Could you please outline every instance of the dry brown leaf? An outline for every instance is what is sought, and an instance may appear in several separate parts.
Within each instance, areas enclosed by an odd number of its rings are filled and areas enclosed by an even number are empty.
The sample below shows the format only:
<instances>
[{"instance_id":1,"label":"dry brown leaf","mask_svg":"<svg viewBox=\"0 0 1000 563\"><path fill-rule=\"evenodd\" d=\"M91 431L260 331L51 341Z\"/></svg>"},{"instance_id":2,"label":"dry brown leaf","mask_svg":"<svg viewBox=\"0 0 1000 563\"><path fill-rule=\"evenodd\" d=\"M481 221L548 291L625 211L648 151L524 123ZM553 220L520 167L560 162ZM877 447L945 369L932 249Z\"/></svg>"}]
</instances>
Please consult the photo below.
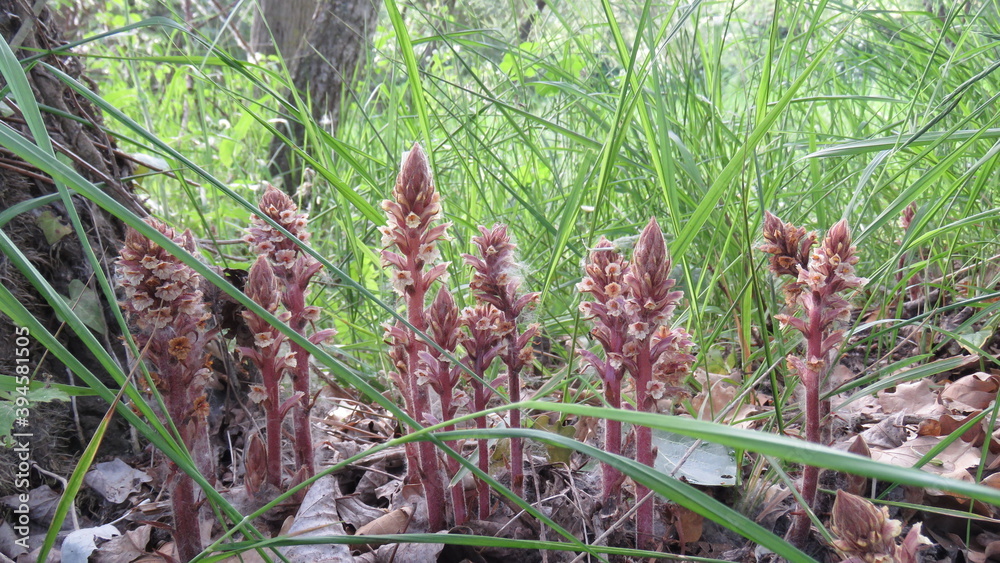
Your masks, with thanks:
<instances>
[{"instance_id":1,"label":"dry brown leaf","mask_svg":"<svg viewBox=\"0 0 1000 563\"><path fill-rule=\"evenodd\" d=\"M907 433L904 421L905 417L905 412L896 412L860 434L868 446L885 450L901 446L906 442L907 437Z\"/></svg>"},{"instance_id":2,"label":"dry brown leaf","mask_svg":"<svg viewBox=\"0 0 1000 563\"><path fill-rule=\"evenodd\" d=\"M1000 376L977 372L960 378L954 382L945 386L941 393L941 401L947 408L965 413L973 411L986 409L997 396L998 387L1000 387Z\"/></svg>"},{"instance_id":3,"label":"dry brown leaf","mask_svg":"<svg viewBox=\"0 0 1000 563\"><path fill-rule=\"evenodd\" d=\"M702 420L711 420L725 409L735 396L737 388L730 383L724 380L716 380L709 389L709 391L703 391L691 399L692 406L696 411L696 418Z\"/></svg>"},{"instance_id":4,"label":"dry brown leaf","mask_svg":"<svg viewBox=\"0 0 1000 563\"><path fill-rule=\"evenodd\" d=\"M1000 473L995 473L988 476L981 481L981 484L987 486L997 489L1000 489Z\"/></svg>"},{"instance_id":5,"label":"dry brown leaf","mask_svg":"<svg viewBox=\"0 0 1000 563\"><path fill-rule=\"evenodd\" d=\"M918 436L940 436L944 433L942 430L942 425L940 419L925 419L919 424L917 432Z\"/></svg>"},{"instance_id":6,"label":"dry brown leaf","mask_svg":"<svg viewBox=\"0 0 1000 563\"><path fill-rule=\"evenodd\" d=\"M868 479L863 476L851 474L845 474L845 481L844 490L854 495L861 496L866 492ZM859 434L852 442L847 451L857 455L871 459L871 452L863 437Z\"/></svg>"},{"instance_id":7,"label":"dry brown leaf","mask_svg":"<svg viewBox=\"0 0 1000 563\"><path fill-rule=\"evenodd\" d=\"M408 529L411 524L413 512L412 508L407 507L403 507L385 514L360 527L356 532L355 537L370 535L388 535L404 533ZM350 549L361 551L370 551L376 547L365 544L352 544Z\"/></svg>"},{"instance_id":8,"label":"dry brown leaf","mask_svg":"<svg viewBox=\"0 0 1000 563\"><path fill-rule=\"evenodd\" d=\"M896 386L896 391L892 392L883 391L878 394L883 411L887 414L893 414L899 412L925 418L936 417L946 412L943 406L937 403L936 396L928 379L905 383Z\"/></svg>"},{"instance_id":9,"label":"dry brown leaf","mask_svg":"<svg viewBox=\"0 0 1000 563\"><path fill-rule=\"evenodd\" d=\"M84 483L112 504L118 504L124 501L133 493L140 491L143 483L147 483L153 479L145 472L132 468L119 458L115 458L111 461L94 464L84 477Z\"/></svg>"},{"instance_id":10,"label":"dry brown leaf","mask_svg":"<svg viewBox=\"0 0 1000 563\"><path fill-rule=\"evenodd\" d=\"M145 525L133 530L127 531L122 535L108 540L100 546L91 556L91 561L98 563L129 563L148 555L147 547L149 543L152 526Z\"/></svg>"},{"instance_id":11,"label":"dry brown leaf","mask_svg":"<svg viewBox=\"0 0 1000 563\"><path fill-rule=\"evenodd\" d=\"M683 545L699 541L703 533L704 517L686 508L679 505L670 505L673 523L677 531L678 539Z\"/></svg>"},{"instance_id":12,"label":"dry brown leaf","mask_svg":"<svg viewBox=\"0 0 1000 563\"><path fill-rule=\"evenodd\" d=\"M28 507L32 523L45 526L51 523L59 502L61 495L46 484L35 488L28 491ZM9 508L14 509L18 508L21 503L19 495L10 495L0 499L0 503ZM71 527L71 523L68 518L64 523L64 529Z\"/></svg>"},{"instance_id":13,"label":"dry brown leaf","mask_svg":"<svg viewBox=\"0 0 1000 563\"><path fill-rule=\"evenodd\" d=\"M850 368L842 364L837 364L830 373L828 377L828 381L827 385L832 389L837 389L855 379L856 375Z\"/></svg>"},{"instance_id":14,"label":"dry brown leaf","mask_svg":"<svg viewBox=\"0 0 1000 563\"><path fill-rule=\"evenodd\" d=\"M967 442L956 440L943 450L930 462L923 466L923 470L940 475L979 466L981 453L980 449ZM896 448L882 450L877 448L872 450L872 457L875 461L886 462L898 466L911 467L917 463L919 459L944 439L943 437L927 436L919 436Z\"/></svg>"},{"instance_id":15,"label":"dry brown leaf","mask_svg":"<svg viewBox=\"0 0 1000 563\"><path fill-rule=\"evenodd\" d=\"M359 495L353 494L335 499L338 513L340 517L346 525L351 525L356 530L378 518L385 514L385 511L367 504L361 499Z\"/></svg>"},{"instance_id":16,"label":"dry brown leaf","mask_svg":"<svg viewBox=\"0 0 1000 563\"><path fill-rule=\"evenodd\" d=\"M317 480L309 488L294 520L287 532L288 536L301 538L317 536L345 535L337 510L335 499L341 496L335 476L328 475ZM293 563L308 563L318 561L329 563L341 562L348 563L354 560L345 544L318 544L316 545L296 545L280 549L285 557Z\"/></svg>"}]
</instances>

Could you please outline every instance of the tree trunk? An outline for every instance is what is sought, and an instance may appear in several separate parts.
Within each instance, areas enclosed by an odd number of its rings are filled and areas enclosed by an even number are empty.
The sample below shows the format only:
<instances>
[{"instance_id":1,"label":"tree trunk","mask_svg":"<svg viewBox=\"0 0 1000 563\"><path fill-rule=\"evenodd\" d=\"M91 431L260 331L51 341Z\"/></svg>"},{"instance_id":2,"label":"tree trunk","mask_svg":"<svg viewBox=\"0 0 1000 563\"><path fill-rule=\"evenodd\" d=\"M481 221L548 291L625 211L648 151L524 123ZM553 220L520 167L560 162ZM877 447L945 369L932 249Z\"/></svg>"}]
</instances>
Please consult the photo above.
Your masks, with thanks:
<instances>
[{"instance_id":1,"label":"tree trunk","mask_svg":"<svg viewBox=\"0 0 1000 563\"><path fill-rule=\"evenodd\" d=\"M293 84L304 103L311 103L311 118L330 132L336 132L340 117L340 105L344 90L349 84L374 32L377 10L372 0L260 0L261 11L254 23L251 43L258 52L273 53L276 48L284 58L292 77ZM302 165L283 141L276 137L271 143L271 173L284 178L286 191L294 192L302 177ZM283 132L297 146L304 147L306 128L296 117L289 117L289 127ZM318 150L315 144L305 150Z\"/></svg>"},{"instance_id":2,"label":"tree trunk","mask_svg":"<svg viewBox=\"0 0 1000 563\"><path fill-rule=\"evenodd\" d=\"M88 180L104 186L107 193L140 215L146 213L132 197L130 184L121 179L132 171L129 164L116 149L114 140L101 130L101 113L86 99L78 95L39 63L27 73L32 92L39 104L52 109L41 114L57 152ZM87 318L95 325L104 320L105 330L93 330L97 338L124 365L125 357L111 307L118 307L105 301L61 200L20 213L2 227L4 233L55 290L66 297L99 298L100 312ZM54 402L33 404L29 409L28 426L15 429L32 435L30 440L33 459L40 467L67 476L74 465L73 459L89 441L109 405L98 397L78 397L71 403ZM0 283L77 358L109 386L116 385L76 335L56 317L52 308L5 254L0 254ZM82 384L34 338L16 339L25 333L0 312L0 374L21 374L25 365L36 380ZM0 0L0 33L21 59L64 44L47 8L32 14L30 3L16 0ZM56 192L52 179L0 146L0 210ZM123 233L123 223L78 195L73 202L105 273L110 276ZM104 439L102 453L120 453L128 450L128 431L122 419L115 419ZM79 58L49 55L41 60L86 84ZM14 482L9 474L18 464L11 460L11 450L0 447L0 496L8 493ZM4 123L31 140L31 134L19 110L0 118ZM32 471L32 484L38 484L38 474ZM28 359L26 364L17 361L19 357Z\"/></svg>"}]
</instances>

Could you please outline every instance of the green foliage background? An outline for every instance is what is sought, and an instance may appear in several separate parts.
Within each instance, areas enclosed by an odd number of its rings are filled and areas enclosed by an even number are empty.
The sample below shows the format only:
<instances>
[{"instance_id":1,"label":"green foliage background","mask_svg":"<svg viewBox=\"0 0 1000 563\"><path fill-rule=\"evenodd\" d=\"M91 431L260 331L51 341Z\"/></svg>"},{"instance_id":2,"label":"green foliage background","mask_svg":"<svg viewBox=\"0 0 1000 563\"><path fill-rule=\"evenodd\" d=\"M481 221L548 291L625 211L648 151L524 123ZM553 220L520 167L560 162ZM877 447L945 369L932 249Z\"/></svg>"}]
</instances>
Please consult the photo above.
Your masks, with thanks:
<instances>
[{"instance_id":1,"label":"green foliage background","mask_svg":"<svg viewBox=\"0 0 1000 563\"><path fill-rule=\"evenodd\" d=\"M699 369L738 374L742 392L763 384L775 392L776 410L764 420L764 430L783 428L795 381L783 379L783 358L797 343L768 322L782 303L756 249L764 209L821 232L844 216L854 229L861 259L858 272L872 281L855 302L869 314L856 320L850 345L870 365L851 386L866 394L886 375L918 366L940 351L929 337L917 357L895 362L888 355L901 328L925 319L899 320L904 288L915 275L951 296L952 307L974 307L972 319L947 333L980 353L982 330L997 328L997 167L1000 27L996 2L879 1L853 3L774 0L766 5L749 2L549 2L526 43L517 40L517 28L534 3L386 3L369 56L344 95L339 129L332 136L321 123L308 122L310 149L301 155L317 176L298 193L312 216L312 249L333 267L312 297L324 309L323 323L340 329L334 356L362 380L384 390L381 324L397 306L378 262L380 201L389 195L402 153L419 140L429 151L453 239L444 250L454 288L466 285L469 274L458 255L470 251L476 224L508 223L519 244L527 289L543 292L536 319L543 325L550 359L538 367L538 397L569 403L598 388L597 378L580 371L574 349L589 346L575 288L589 246L602 234L627 246L652 214L667 231L679 286L687 294L678 319L696 338ZM79 30L86 39L74 48L97 83L104 108L120 110L107 121L125 151L165 164L171 175L138 170L136 179L156 215L209 241L240 237L261 181L268 180L267 149L276 121L308 117L308 102L284 93L288 73L278 57L256 60L239 48L247 36L253 3L236 3L228 14L200 4L194 21L182 22L175 5L119 1L101 3ZM224 246L203 258L222 265L237 265L248 256L242 246ZM904 233L896 219L910 202L919 208L913 225ZM892 379L927 375L926 369Z\"/></svg>"}]
</instances>

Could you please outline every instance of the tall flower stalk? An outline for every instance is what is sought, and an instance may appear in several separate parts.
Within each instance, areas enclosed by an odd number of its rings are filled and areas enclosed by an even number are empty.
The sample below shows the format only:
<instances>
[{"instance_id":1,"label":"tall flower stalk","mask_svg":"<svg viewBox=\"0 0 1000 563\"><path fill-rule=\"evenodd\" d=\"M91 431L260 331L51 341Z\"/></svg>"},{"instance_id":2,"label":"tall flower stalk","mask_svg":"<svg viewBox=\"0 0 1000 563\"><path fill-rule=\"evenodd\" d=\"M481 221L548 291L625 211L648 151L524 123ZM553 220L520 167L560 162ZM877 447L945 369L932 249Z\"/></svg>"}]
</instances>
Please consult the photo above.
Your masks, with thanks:
<instances>
[{"instance_id":1,"label":"tall flower stalk","mask_svg":"<svg viewBox=\"0 0 1000 563\"><path fill-rule=\"evenodd\" d=\"M434 186L427 158L419 144L415 144L404 160L393 191L393 200L385 200L382 205L387 215L387 225L381 228L385 248L382 252L383 263L392 270L394 290L405 300L408 322L421 333L429 328L425 313L426 295L432 284L447 272L447 263L434 264L441 256L436 244L445 234L449 224L445 223L434 225L441 213L440 197ZM398 350L393 358L399 371L398 377L410 415L421 424L429 422L428 379L418 380L418 372L425 371L421 356L429 347L400 322L389 330L388 338ZM417 447L418 464L410 464L408 480L415 480L414 468L419 472L419 480L423 483L428 504L428 520L431 530L443 529L445 513L444 477L435 446L429 442L420 442Z\"/></svg>"},{"instance_id":2,"label":"tall flower stalk","mask_svg":"<svg viewBox=\"0 0 1000 563\"><path fill-rule=\"evenodd\" d=\"M606 399L611 407L620 408L622 376L627 372L634 378L637 410L655 413L657 400L678 394L681 384L695 358L688 352L693 345L687 332L680 328L672 328L669 323L673 312L683 293L672 289L675 283L669 276L672 264L667 253L665 240L655 218L651 218L636 243L631 262L627 262L605 238L600 239L585 268L586 275L577 287L581 292L592 294L594 301L581 303L581 313L595 324L591 334L601 343L605 356L603 361L591 352L581 352L585 360L593 366L602 378ZM652 540L654 503L646 502L636 510L637 543L642 548ZM636 461L652 467L655 457L650 428L636 427ZM619 496L617 489L623 477L608 465L603 469L605 503L616 504ZM605 434L607 451L618 454L621 450L621 424L608 421ZM642 500L649 493L646 487L636 484L636 502Z\"/></svg>"},{"instance_id":3,"label":"tall flower stalk","mask_svg":"<svg viewBox=\"0 0 1000 563\"><path fill-rule=\"evenodd\" d=\"M669 276L672 264L667 252L664 238L656 219L652 217L637 241L631 263L623 278L626 289L625 310L629 322L623 349L624 363L635 382L637 411L656 412L656 401L677 384L694 359L687 352L691 345L689 335L682 329L673 329L669 325L672 314L683 294L679 291L671 291L675 283ZM638 545L643 546L652 541L654 502L648 501L636 510L636 532ZM636 461L653 467L655 456L650 427L638 426L636 430ZM648 490L644 485L636 484L636 502L646 497Z\"/></svg>"},{"instance_id":4,"label":"tall flower stalk","mask_svg":"<svg viewBox=\"0 0 1000 563\"><path fill-rule=\"evenodd\" d=\"M420 353L423 366L422 371L418 371L418 385L422 385L425 380L439 397L441 420L450 420L455 418L458 408L468 401L459 386L461 368L451 363L445 355L436 348L430 348ZM460 326L459 311L451 294L443 285L425 314L429 324L429 333L438 347L451 355L455 352L460 335ZM454 521L459 526L468 520L468 510L463 486L460 482L451 489ZM448 458L448 473L452 478L460 472L459 460ZM455 429L453 425L445 427L446 431ZM455 442L448 445L454 448Z\"/></svg>"},{"instance_id":5,"label":"tall flower stalk","mask_svg":"<svg viewBox=\"0 0 1000 563\"><path fill-rule=\"evenodd\" d=\"M576 287L580 292L592 294L594 301L583 301L580 306L581 313L595 325L590 334L601 343L604 353L604 360L586 350L580 352L601 377L606 401L611 408L621 408L621 396L622 380L625 370L623 359L623 347L627 337L628 318L625 312L625 292L623 277L628 268L628 263L609 240L601 236L585 267L586 275ZM620 485L623 479L622 474L609 464L603 464L603 491L602 500L606 508L614 507L620 502ZM605 451L615 455L621 455L622 442L620 421L607 419L605 433Z\"/></svg>"},{"instance_id":6,"label":"tall flower stalk","mask_svg":"<svg viewBox=\"0 0 1000 563\"><path fill-rule=\"evenodd\" d=\"M816 234L806 234L805 230L783 221L766 211L764 225L765 244L760 249L772 255L770 269L777 275L794 276L794 280L785 285L786 311L775 317L784 325L792 326L806 338L806 358L789 355L787 359L790 369L799 375L805 389L805 420L806 440L815 443L821 443L821 384L834 360L833 356L844 335L843 325L850 320L851 305L838 293L863 286L867 280L855 276L855 266L858 261L847 223L844 219L832 226L819 247L810 253L816 239ZM801 494L808 508L813 508L817 493L819 468L807 465L803 470ZM810 522L807 513L803 512L796 516L786 538L798 546L804 545L809 534Z\"/></svg>"},{"instance_id":7,"label":"tall flower stalk","mask_svg":"<svg viewBox=\"0 0 1000 563\"><path fill-rule=\"evenodd\" d=\"M215 461L209 439L207 418L209 407L205 391L212 374L206 366L207 358L206 345L216 334L205 325L210 315L200 288L201 279L194 270L132 228L128 228L117 266L117 276L125 295L124 308L137 329L135 340L152 370L153 381L163 397L166 408L200 473L212 483L215 478ZM171 464L173 479L171 497L174 519L175 542L179 559L188 562L203 549L198 505L204 500L190 477ZM190 231L179 235L162 223L150 219L149 224L193 254L196 250Z\"/></svg>"},{"instance_id":8,"label":"tall flower stalk","mask_svg":"<svg viewBox=\"0 0 1000 563\"><path fill-rule=\"evenodd\" d=\"M295 354L284 352L281 347L286 337L264 319L251 311L242 311L254 339L254 346L240 348L241 354L255 363L260 369L264 387L264 398L262 404L266 419L266 481L280 490L282 482L282 470L281 425L288 411L302 398L297 394L282 402L280 398L280 384L282 377L296 366ZM276 313L280 297L277 278L266 256L259 256L249 271L245 287L246 295L270 313ZM286 313L281 316L288 318Z\"/></svg>"},{"instance_id":9,"label":"tall flower stalk","mask_svg":"<svg viewBox=\"0 0 1000 563\"><path fill-rule=\"evenodd\" d=\"M305 336L307 327L320 318L320 308L306 305L309 283L322 267L320 263L302 250L295 242L263 220L261 216L266 216L280 225L301 242L308 242L310 235L307 229L308 218L285 193L269 185L259 203L260 215L255 215L245 239L252 247L255 253L268 259L278 282L281 301L287 311L287 322L294 331ZM298 344L291 341L289 345L294 358L294 366L287 366L294 392L298 397L298 404L293 416L295 431L294 453L301 479L315 474L310 417L312 399L310 388L310 353ZM311 343L319 343L333 336L336 331L329 329L316 332L308 337Z\"/></svg>"},{"instance_id":10,"label":"tall flower stalk","mask_svg":"<svg viewBox=\"0 0 1000 563\"><path fill-rule=\"evenodd\" d=\"M505 322L503 315L491 302L467 308L462 312L461 323L469 331L461 336L461 343L467 354L465 363L476 376L470 378L470 385L473 390L473 410L477 412L485 410L492 391L486 384L486 373L495 358L502 353L506 345L502 328ZM478 513L479 519L486 520L490 514L490 488L486 482L477 480ZM487 440L481 438L478 442L478 463L481 471L489 474L489 457ZM488 426L485 417L477 417L475 421L478 429L484 429Z\"/></svg>"},{"instance_id":11,"label":"tall flower stalk","mask_svg":"<svg viewBox=\"0 0 1000 563\"><path fill-rule=\"evenodd\" d=\"M510 401L514 403L520 402L520 373L525 366L531 364L533 351L531 343L540 330L536 324L529 325L522 333L518 327L518 322L527 305L537 300L539 293L520 294L519 290L522 283L515 255L516 246L511 242L506 225L498 224L491 229L479 226L481 236L472 238L482 258L467 254L462 257L474 270L470 288L478 302L491 304L502 313L504 321L499 330L505 345L501 358L506 367L506 377ZM519 438L512 438L510 468L512 492L523 497L523 444ZM510 424L512 428L521 428L521 411L513 408L510 412Z\"/></svg>"}]
</instances>

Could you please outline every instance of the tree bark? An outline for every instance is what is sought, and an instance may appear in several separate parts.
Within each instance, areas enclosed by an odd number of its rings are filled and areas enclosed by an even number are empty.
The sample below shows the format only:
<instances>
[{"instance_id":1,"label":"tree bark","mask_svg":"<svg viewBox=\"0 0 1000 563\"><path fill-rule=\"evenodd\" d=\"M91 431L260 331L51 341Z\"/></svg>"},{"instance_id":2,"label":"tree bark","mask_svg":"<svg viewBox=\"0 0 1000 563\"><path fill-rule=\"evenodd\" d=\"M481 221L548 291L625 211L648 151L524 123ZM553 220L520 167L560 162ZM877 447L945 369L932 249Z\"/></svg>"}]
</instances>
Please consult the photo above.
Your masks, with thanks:
<instances>
[{"instance_id":1,"label":"tree bark","mask_svg":"<svg viewBox=\"0 0 1000 563\"><path fill-rule=\"evenodd\" d=\"M369 43L375 27L377 11L372 0L260 0L261 11L254 23L251 42L255 50L265 53L279 51L290 71L294 88L299 92L304 103L311 104L311 118L329 131L335 133L339 124L341 100ZM302 166L291 149L278 136L271 142L271 173L284 178L286 191L294 192L302 177ZM288 128L283 131L295 145L312 144L306 150L318 148L313 138L306 142L306 128L296 116L288 116Z\"/></svg>"},{"instance_id":2,"label":"tree bark","mask_svg":"<svg viewBox=\"0 0 1000 563\"><path fill-rule=\"evenodd\" d=\"M26 73L34 97L43 108L42 117L56 152L92 183L102 185L107 193L137 214L147 214L132 196L131 183L121 179L131 173L131 166L116 149L115 141L101 129L101 112L41 64L36 64ZM107 303L97 285L95 274L71 225L69 214L61 199L19 214L1 228L7 237L58 293L71 298L81 293L100 302L105 331L93 330L96 337L124 366L125 358L112 310L118 303ZM71 403L55 402L34 404L29 411L29 427L17 429L31 434L32 459L43 468L67 476L72 469L74 457L84 448L110 405L98 397L78 397ZM0 282L23 306L78 359L109 386L117 386L79 338L57 318L51 306L5 254L0 254ZM0 0L0 33L19 58L37 55L39 51L56 48L64 43L57 25L46 8L34 13L30 1ZM18 365L27 365L36 379L80 385L80 381L33 337L19 341L16 337L25 333L0 312L0 374L18 374ZM55 185L48 176L7 149L0 146L0 210L56 192ZM78 195L72 199L104 273L110 277L123 233L123 223ZM102 443L102 454L120 454L128 450L128 431L123 421L116 416ZM62 54L45 56L42 61L87 85L79 59ZM14 485L7 472L18 465L7 457L13 450L0 447L0 497ZM19 107L1 120L28 139L32 137ZM17 357L28 357L27 364L17 362ZM88 318L95 322L101 313Z\"/></svg>"}]
</instances>

